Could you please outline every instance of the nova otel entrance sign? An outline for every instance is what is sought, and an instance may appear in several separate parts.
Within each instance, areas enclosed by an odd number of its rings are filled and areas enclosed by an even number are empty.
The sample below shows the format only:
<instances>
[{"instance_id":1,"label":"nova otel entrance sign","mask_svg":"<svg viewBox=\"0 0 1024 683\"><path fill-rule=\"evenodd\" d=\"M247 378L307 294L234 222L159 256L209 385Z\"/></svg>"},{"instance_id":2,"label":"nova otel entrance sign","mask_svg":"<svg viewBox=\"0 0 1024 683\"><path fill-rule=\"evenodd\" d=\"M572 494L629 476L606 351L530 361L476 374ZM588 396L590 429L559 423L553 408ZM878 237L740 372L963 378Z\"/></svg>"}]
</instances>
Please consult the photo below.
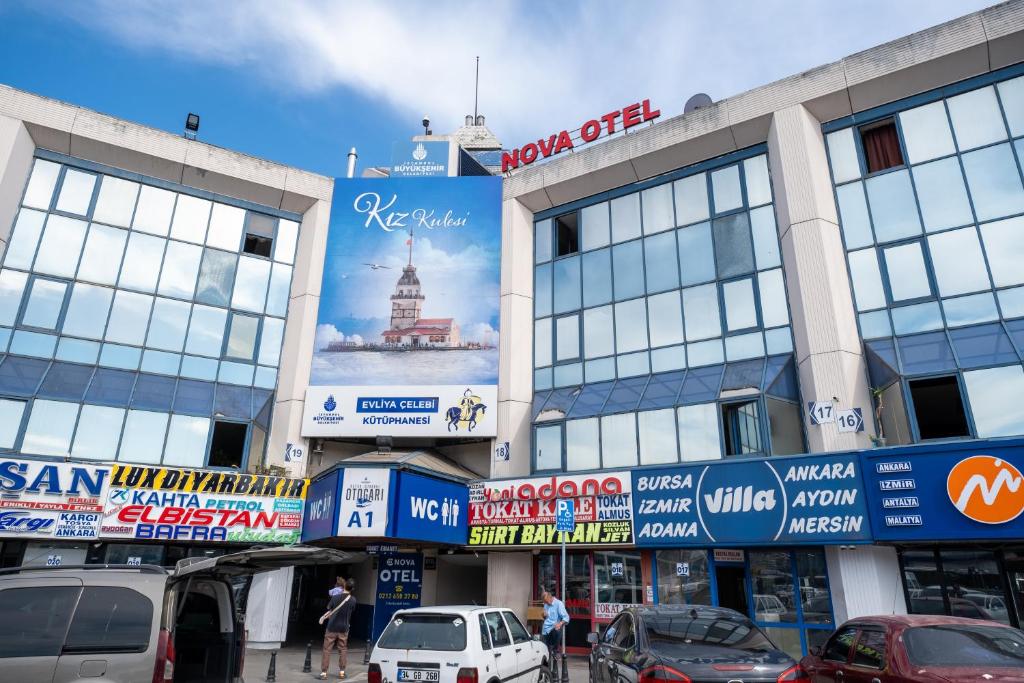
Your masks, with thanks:
<instances>
[{"instance_id":1,"label":"nova otel entrance sign","mask_svg":"<svg viewBox=\"0 0 1024 683\"><path fill-rule=\"evenodd\" d=\"M655 119L662 115L659 109L652 110L649 98L584 122L579 129L580 140L585 144L594 141L604 133L610 135L616 132L620 126L624 130ZM574 143L569 130L563 130L544 139L528 143L517 149L502 152L502 172L506 173L523 165L528 165L540 158L545 158L574 148Z\"/></svg>"}]
</instances>

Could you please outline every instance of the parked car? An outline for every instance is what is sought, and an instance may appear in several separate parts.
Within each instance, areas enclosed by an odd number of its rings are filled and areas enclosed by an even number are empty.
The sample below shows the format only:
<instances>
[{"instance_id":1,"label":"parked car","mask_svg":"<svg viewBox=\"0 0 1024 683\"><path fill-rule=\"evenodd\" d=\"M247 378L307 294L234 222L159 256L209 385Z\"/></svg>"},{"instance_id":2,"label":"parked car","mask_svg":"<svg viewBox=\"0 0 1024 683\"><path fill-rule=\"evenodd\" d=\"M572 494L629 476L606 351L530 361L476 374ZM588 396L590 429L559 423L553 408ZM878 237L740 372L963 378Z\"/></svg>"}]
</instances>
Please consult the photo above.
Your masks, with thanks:
<instances>
[{"instance_id":1,"label":"parked car","mask_svg":"<svg viewBox=\"0 0 1024 683\"><path fill-rule=\"evenodd\" d=\"M1024 680L1024 632L996 622L945 616L903 615L858 618L844 623L821 648L816 648L800 662L814 683L905 683L934 682L938 683L1017 682Z\"/></svg>"},{"instance_id":2,"label":"parked car","mask_svg":"<svg viewBox=\"0 0 1024 683\"><path fill-rule=\"evenodd\" d=\"M513 612L504 608L471 606L413 608L396 612L373 648L368 669L368 683L495 683L512 680L518 683L551 683L548 650L537 636L531 637L523 624Z\"/></svg>"},{"instance_id":3,"label":"parked car","mask_svg":"<svg viewBox=\"0 0 1024 683\"><path fill-rule=\"evenodd\" d=\"M591 683L677 683L731 681L778 683L809 680L795 660L777 648L763 632L742 614L730 609L701 606L660 606L656 607L630 607L619 614L600 637L594 632L587 637L593 645L589 666Z\"/></svg>"},{"instance_id":4,"label":"parked car","mask_svg":"<svg viewBox=\"0 0 1024 683\"><path fill-rule=\"evenodd\" d=\"M1008 623L1008 609L1003 597L979 592L966 592L961 596L965 599L973 603L986 612L992 620Z\"/></svg>"},{"instance_id":5,"label":"parked car","mask_svg":"<svg viewBox=\"0 0 1024 683\"><path fill-rule=\"evenodd\" d=\"M241 680L245 645L244 615L238 613L231 579L265 570L305 564L335 563L346 559L346 552L311 547L293 546L249 550L217 557L183 559L172 572L153 565L85 565L50 567L20 567L0 571L0 681L41 681L63 683L94 679L109 683L185 683Z\"/></svg>"},{"instance_id":6,"label":"parked car","mask_svg":"<svg viewBox=\"0 0 1024 683\"><path fill-rule=\"evenodd\" d=\"M988 620L993 617L984 609L972 601L963 598L949 597L949 603L953 616L977 619ZM911 599L910 608L915 614L930 615L946 615L946 607L941 597L920 597Z\"/></svg>"}]
</instances>

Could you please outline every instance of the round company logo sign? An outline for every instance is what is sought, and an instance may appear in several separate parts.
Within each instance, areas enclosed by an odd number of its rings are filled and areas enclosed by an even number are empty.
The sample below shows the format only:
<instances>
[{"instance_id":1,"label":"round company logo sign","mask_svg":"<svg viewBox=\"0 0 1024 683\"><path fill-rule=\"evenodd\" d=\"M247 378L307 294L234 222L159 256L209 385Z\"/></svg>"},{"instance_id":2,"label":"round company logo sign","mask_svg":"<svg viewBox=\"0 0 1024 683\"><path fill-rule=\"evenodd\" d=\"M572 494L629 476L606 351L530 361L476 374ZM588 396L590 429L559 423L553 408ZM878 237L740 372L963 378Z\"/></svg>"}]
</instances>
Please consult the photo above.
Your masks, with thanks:
<instances>
[{"instance_id":1,"label":"round company logo sign","mask_svg":"<svg viewBox=\"0 0 1024 683\"><path fill-rule=\"evenodd\" d=\"M787 501L782 482L774 468L769 463L744 464L709 466L704 470L698 483L698 512L702 526L711 540L746 541L772 539L777 539L783 530L786 518Z\"/></svg>"},{"instance_id":2,"label":"round company logo sign","mask_svg":"<svg viewBox=\"0 0 1024 683\"><path fill-rule=\"evenodd\" d=\"M1024 475L1013 465L1001 459L987 455L976 455L961 460L951 469L947 478L947 492L950 500L956 509L970 519L984 524L1002 524L1017 518L1024 510Z\"/></svg>"}]
</instances>

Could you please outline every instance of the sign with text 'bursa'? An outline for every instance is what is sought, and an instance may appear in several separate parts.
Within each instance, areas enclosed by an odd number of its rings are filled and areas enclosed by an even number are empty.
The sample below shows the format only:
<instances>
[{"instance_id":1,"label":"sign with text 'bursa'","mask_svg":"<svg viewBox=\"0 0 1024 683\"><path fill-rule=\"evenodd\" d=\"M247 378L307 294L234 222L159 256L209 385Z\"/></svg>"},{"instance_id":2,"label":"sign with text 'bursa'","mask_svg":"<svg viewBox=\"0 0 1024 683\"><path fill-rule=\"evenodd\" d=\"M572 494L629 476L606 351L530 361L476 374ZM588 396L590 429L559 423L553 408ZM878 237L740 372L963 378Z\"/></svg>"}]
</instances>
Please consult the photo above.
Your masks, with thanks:
<instances>
[{"instance_id":1,"label":"sign with text 'bursa'","mask_svg":"<svg viewBox=\"0 0 1024 683\"><path fill-rule=\"evenodd\" d=\"M457 545L465 545L467 538L467 521L469 514L468 485L401 471L398 478L398 496L394 535L399 538Z\"/></svg>"},{"instance_id":2,"label":"sign with text 'bursa'","mask_svg":"<svg viewBox=\"0 0 1024 683\"><path fill-rule=\"evenodd\" d=\"M633 484L635 542L637 546L676 546L717 544L828 543L846 543L870 541L870 530L858 457L851 454L744 460L633 471Z\"/></svg>"},{"instance_id":3,"label":"sign with text 'bursa'","mask_svg":"<svg viewBox=\"0 0 1024 683\"><path fill-rule=\"evenodd\" d=\"M336 469L326 476L311 482L307 491L301 537L302 542L329 537L336 535L336 524L337 516L335 512L337 508L339 493L339 487L342 471Z\"/></svg>"}]
</instances>

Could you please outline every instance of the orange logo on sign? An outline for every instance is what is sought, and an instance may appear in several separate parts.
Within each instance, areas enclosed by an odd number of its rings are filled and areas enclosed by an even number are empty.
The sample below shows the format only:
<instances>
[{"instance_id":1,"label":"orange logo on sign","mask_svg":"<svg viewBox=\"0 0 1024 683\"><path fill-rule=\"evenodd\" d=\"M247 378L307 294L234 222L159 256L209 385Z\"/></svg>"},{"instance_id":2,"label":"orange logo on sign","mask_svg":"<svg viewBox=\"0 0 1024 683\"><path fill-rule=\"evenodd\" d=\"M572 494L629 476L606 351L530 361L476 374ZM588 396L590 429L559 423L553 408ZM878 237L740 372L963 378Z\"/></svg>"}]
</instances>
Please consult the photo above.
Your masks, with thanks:
<instances>
[{"instance_id":1,"label":"orange logo on sign","mask_svg":"<svg viewBox=\"0 0 1024 683\"><path fill-rule=\"evenodd\" d=\"M961 513L972 520L987 524L1001 524L1011 521L1024 512L1024 476L1015 466L1001 459L986 455L978 455L966 458L955 465L947 476L947 492L950 500Z\"/></svg>"}]
</instances>

